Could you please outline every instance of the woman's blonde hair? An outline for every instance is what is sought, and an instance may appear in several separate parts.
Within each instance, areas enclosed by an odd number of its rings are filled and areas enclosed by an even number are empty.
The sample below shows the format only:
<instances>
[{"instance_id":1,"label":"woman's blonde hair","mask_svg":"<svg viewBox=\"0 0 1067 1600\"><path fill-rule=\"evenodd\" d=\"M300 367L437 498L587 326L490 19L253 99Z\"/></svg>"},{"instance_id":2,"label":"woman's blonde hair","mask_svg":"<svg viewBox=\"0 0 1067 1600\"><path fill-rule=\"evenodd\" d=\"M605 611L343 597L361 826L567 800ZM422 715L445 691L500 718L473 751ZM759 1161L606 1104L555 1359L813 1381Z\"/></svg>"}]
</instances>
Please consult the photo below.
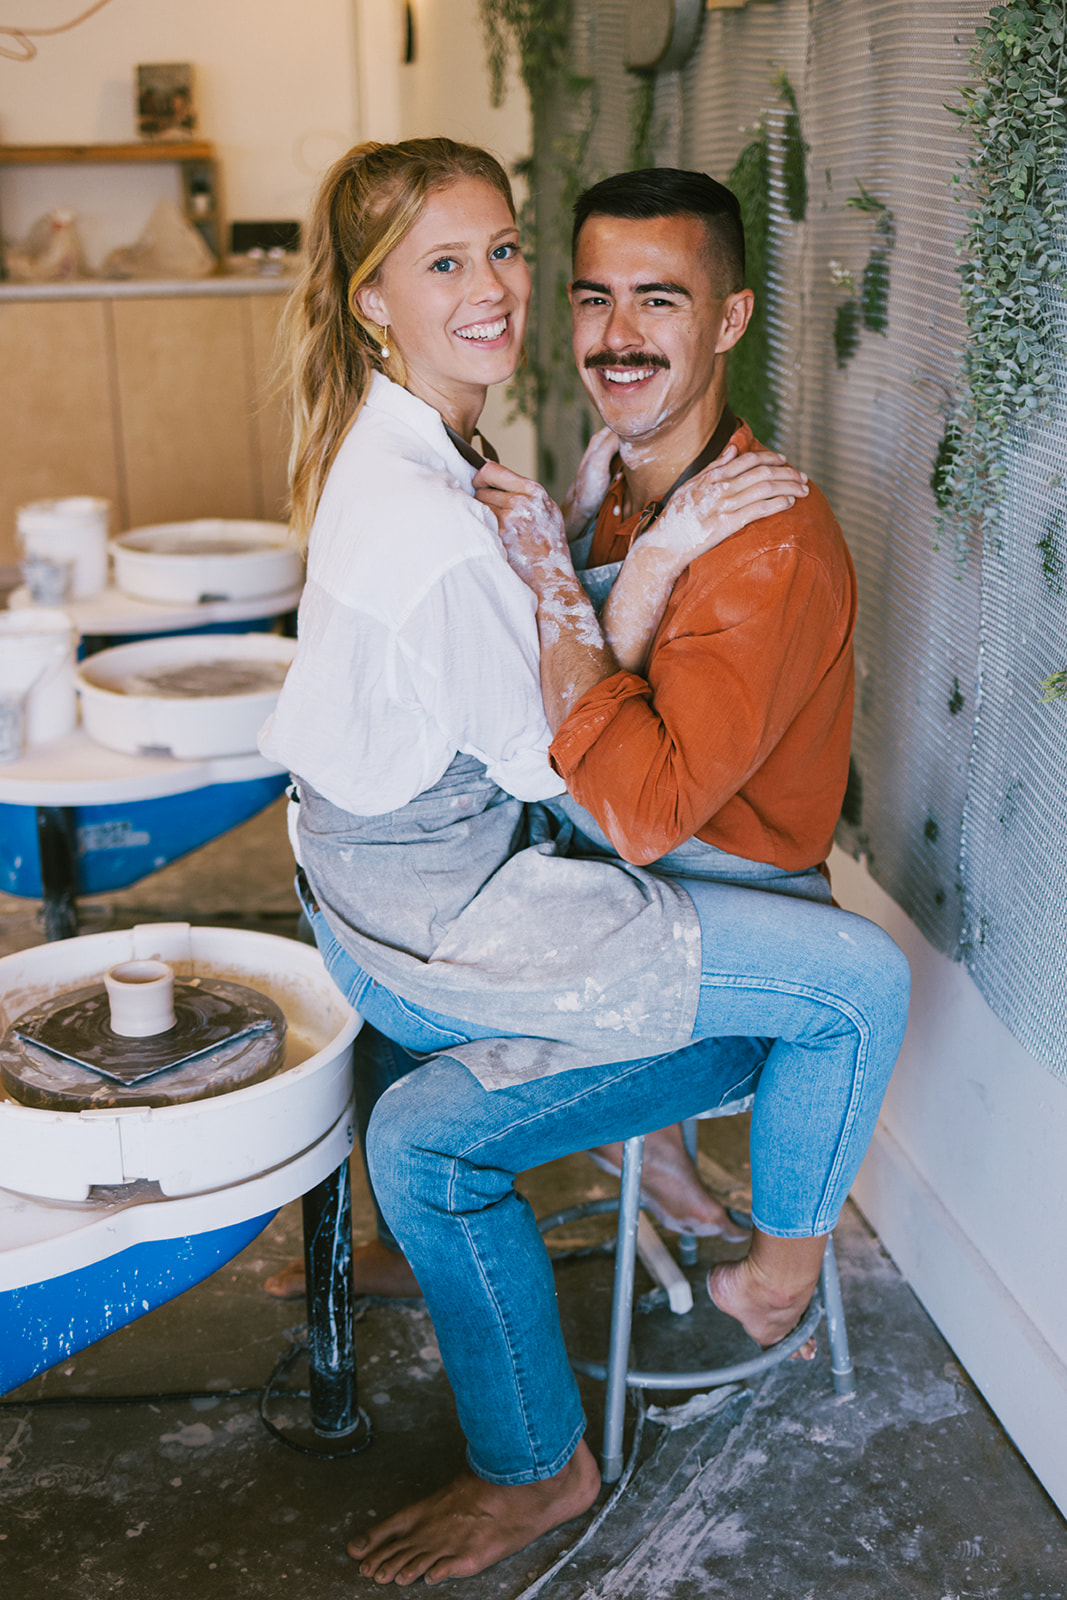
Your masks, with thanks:
<instances>
[{"instance_id":1,"label":"woman's blonde hair","mask_svg":"<svg viewBox=\"0 0 1067 1600\"><path fill-rule=\"evenodd\" d=\"M502 194L514 217L515 209L509 180L501 164L485 150L440 137L408 140L391 145L368 142L354 147L329 170L315 199L305 237L306 267L284 314L283 335L287 351L294 428L289 465L292 528L302 545L306 543L325 480L341 443L366 396L375 369L402 384L405 380L402 362L394 349L386 359L380 353L385 331L365 318L355 298L360 287L374 282L382 263L416 222L430 193L463 178L481 179Z\"/></svg>"}]
</instances>

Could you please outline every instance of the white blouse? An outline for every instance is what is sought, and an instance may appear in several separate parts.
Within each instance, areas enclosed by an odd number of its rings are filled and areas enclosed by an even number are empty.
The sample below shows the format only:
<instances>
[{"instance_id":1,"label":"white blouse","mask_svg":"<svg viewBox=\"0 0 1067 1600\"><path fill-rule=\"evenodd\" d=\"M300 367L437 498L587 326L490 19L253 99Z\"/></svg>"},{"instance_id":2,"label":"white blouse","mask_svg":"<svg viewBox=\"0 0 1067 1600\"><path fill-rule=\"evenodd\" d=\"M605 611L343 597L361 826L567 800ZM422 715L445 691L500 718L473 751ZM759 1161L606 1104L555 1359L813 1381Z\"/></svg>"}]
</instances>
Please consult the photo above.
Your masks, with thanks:
<instances>
[{"instance_id":1,"label":"white blouse","mask_svg":"<svg viewBox=\"0 0 1067 1600\"><path fill-rule=\"evenodd\" d=\"M273 714L259 734L262 754L299 775L331 803L347 812L370 817L397 809L437 782L458 752L473 755L502 789L521 800L544 800L566 789L548 762L549 731L541 697L535 596L507 564L492 513L473 498L473 469L455 450L436 409L376 373L370 392L328 475L311 534L307 581L299 609L298 648Z\"/></svg>"}]
</instances>

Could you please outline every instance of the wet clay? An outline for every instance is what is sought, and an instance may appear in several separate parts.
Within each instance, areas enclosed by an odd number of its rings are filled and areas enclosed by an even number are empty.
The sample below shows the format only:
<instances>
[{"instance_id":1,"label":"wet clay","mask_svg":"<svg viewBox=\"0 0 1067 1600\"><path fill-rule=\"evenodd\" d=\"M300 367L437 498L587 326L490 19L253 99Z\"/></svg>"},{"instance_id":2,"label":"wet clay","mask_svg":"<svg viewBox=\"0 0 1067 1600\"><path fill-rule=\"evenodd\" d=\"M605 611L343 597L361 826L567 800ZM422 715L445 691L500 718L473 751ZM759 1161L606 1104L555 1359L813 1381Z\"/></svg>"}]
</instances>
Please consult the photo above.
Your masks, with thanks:
<instances>
[{"instance_id":1,"label":"wet clay","mask_svg":"<svg viewBox=\"0 0 1067 1600\"><path fill-rule=\"evenodd\" d=\"M271 552L279 548L277 543L265 540L205 536L188 537L172 534L161 534L122 538L121 544L123 549L140 553L171 556L224 556Z\"/></svg>"},{"instance_id":2,"label":"wet clay","mask_svg":"<svg viewBox=\"0 0 1067 1600\"><path fill-rule=\"evenodd\" d=\"M289 666L286 662L252 659L224 659L165 666L136 673L106 687L128 695L181 699L210 698L271 692L280 689Z\"/></svg>"},{"instance_id":3,"label":"wet clay","mask_svg":"<svg viewBox=\"0 0 1067 1600\"><path fill-rule=\"evenodd\" d=\"M259 992L225 980L195 979L176 982L174 995L175 1025L165 1033L135 1040L111 1031L107 997L102 983L71 991L19 1016L0 1041L0 1080L11 1098L24 1105L52 1111L176 1105L224 1094L271 1076L286 1065L286 1020L278 1005Z\"/></svg>"}]
</instances>

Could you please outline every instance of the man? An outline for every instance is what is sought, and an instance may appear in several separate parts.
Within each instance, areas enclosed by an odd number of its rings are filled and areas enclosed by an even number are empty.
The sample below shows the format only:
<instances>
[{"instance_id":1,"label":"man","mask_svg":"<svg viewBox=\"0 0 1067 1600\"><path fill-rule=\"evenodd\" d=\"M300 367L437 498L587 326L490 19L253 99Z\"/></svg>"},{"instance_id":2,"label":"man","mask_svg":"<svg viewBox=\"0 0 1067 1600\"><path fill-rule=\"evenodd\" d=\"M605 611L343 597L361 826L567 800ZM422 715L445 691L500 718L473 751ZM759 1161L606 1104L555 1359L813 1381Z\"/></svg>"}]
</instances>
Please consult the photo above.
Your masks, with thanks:
<instances>
[{"instance_id":1,"label":"man","mask_svg":"<svg viewBox=\"0 0 1067 1600\"><path fill-rule=\"evenodd\" d=\"M682 874L701 923L701 995L692 1045L668 1057L557 1073L488 1093L461 1064L442 1056L392 1086L377 1104L368 1137L368 1165L378 1197L428 1299L474 1469L348 1546L364 1574L380 1582L436 1581L475 1573L589 1506L598 1487L535 1227L511 1186L511 1174L561 1154L675 1122L747 1083L761 1087L753 1124L754 1239L747 1259L715 1269L708 1285L717 1303L765 1345L785 1336L802 1312L817 1279L825 1239L864 1151L903 1030L907 972L890 941L859 918L804 902L813 899L845 787L851 702L855 581L839 530L817 490L696 555L679 531L730 494L731 461L680 486L688 469L752 441L726 410L726 358L751 316L736 200L704 175L657 170L606 180L578 200L575 225L574 350L584 382L610 432L593 441L576 510L596 513L591 563L604 568L627 552L643 573L623 628L609 598L601 628L571 565L561 514L538 486L493 464L479 474L479 497L495 511L509 559L537 597L545 707L555 735L552 752L588 847ZM777 1097L786 1119L763 1114ZM799 897L783 918L781 893ZM630 640L620 660L611 639Z\"/></svg>"}]
</instances>

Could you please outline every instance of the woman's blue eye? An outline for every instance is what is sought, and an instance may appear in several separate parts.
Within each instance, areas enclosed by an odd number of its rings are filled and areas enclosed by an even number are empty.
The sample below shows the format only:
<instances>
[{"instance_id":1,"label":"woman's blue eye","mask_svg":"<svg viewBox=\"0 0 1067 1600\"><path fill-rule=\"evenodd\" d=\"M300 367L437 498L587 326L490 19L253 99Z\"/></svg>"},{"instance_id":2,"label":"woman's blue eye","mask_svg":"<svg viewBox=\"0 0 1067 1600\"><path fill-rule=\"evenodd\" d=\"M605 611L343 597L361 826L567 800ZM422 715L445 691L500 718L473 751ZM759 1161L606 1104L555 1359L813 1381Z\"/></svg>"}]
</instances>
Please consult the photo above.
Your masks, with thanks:
<instances>
[{"instance_id":1,"label":"woman's blue eye","mask_svg":"<svg viewBox=\"0 0 1067 1600\"><path fill-rule=\"evenodd\" d=\"M456 265L454 258L443 257L433 261L431 271L444 273L450 271L452 267Z\"/></svg>"},{"instance_id":2,"label":"woman's blue eye","mask_svg":"<svg viewBox=\"0 0 1067 1600\"><path fill-rule=\"evenodd\" d=\"M521 253L520 248L517 243L507 243L497 247L490 253L490 259L495 260L504 260L511 259L517 256Z\"/></svg>"}]
</instances>

